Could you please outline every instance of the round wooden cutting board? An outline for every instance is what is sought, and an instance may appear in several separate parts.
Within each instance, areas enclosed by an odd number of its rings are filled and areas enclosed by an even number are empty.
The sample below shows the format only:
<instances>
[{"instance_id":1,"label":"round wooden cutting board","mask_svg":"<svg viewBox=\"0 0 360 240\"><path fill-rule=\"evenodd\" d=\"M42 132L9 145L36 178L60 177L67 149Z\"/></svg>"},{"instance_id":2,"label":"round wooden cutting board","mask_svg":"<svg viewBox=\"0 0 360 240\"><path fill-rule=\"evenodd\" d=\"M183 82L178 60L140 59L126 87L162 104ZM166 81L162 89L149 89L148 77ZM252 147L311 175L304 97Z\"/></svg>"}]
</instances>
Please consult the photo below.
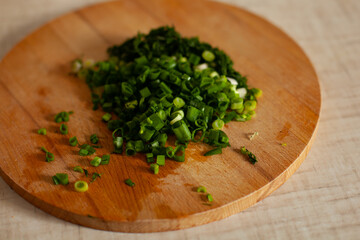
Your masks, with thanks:
<instances>
[{"instance_id":1,"label":"round wooden cutting board","mask_svg":"<svg viewBox=\"0 0 360 240\"><path fill-rule=\"evenodd\" d=\"M122 0L96 5L68 14L45 25L16 45L0 63L0 175L19 194L28 201L46 212L70 222L98 229L129 232L153 232L186 228L219 220L246 209L267 196L287 180L301 164L308 152L315 135L320 109L320 90L316 74L309 60L297 44L280 30L266 21L244 10L220 3L197 0ZM84 82L69 75L69 62L78 57L85 57L101 60L106 57L106 49L113 44L118 44L140 32L146 33L151 29L163 25L173 25L183 36L196 36L224 50L234 61L235 69L248 76L248 86L261 88L264 93L258 104L256 119L244 123L232 121L224 128L230 139L231 147L224 149L223 154L207 157L202 155L211 148L203 144L188 144L186 161L181 163L168 160L158 175L152 174L143 154L130 157L112 154L110 164L94 168L88 162L95 156L83 157L78 155L78 148L69 146L68 139L76 135L81 143L89 142L89 136L94 133L98 134L102 148L97 150L96 155L107 154L113 150L111 134L101 120L102 110L93 111L88 87ZM72 170L77 164L87 168L90 173L97 172L104 175L89 185L87 193L76 193L72 184L79 179L90 181L85 176ZM54 114L63 111L75 111L68 122L69 134L65 136L58 132L59 125L53 121ZM58 172L68 173L70 184L66 186L53 184L51 177ZM245 146L258 157L259 162L253 165L240 152L241 146ZM205 186L215 200L210 204L204 200L204 195L193 190L200 185ZM55 161L47 163L40 146L45 146L55 156ZM37 128L46 127L49 133L45 136L37 135ZM124 184L126 178L131 178L137 185L133 188ZM250 141L248 135L257 131L259 135Z\"/></svg>"}]
</instances>

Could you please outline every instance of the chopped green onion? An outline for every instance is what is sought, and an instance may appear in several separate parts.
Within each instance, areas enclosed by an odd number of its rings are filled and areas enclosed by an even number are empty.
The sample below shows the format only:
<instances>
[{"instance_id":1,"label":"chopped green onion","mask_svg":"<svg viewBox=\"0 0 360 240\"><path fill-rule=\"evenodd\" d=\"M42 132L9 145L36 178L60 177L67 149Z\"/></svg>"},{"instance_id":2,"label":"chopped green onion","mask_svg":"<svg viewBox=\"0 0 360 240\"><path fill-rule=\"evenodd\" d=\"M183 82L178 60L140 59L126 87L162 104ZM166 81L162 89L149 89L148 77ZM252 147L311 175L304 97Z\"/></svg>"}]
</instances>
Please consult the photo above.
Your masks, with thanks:
<instances>
[{"instance_id":1,"label":"chopped green onion","mask_svg":"<svg viewBox=\"0 0 360 240\"><path fill-rule=\"evenodd\" d=\"M92 154L96 152L96 150L91 146L87 144L84 144L80 146L79 155L84 156L92 155Z\"/></svg>"},{"instance_id":2,"label":"chopped green onion","mask_svg":"<svg viewBox=\"0 0 360 240\"><path fill-rule=\"evenodd\" d=\"M185 146L181 145L179 145L175 148L174 153L174 160L180 162L184 162L185 160Z\"/></svg>"},{"instance_id":3,"label":"chopped green onion","mask_svg":"<svg viewBox=\"0 0 360 240\"><path fill-rule=\"evenodd\" d=\"M54 160L54 154L49 152L46 152L46 162L50 162Z\"/></svg>"},{"instance_id":4,"label":"chopped green onion","mask_svg":"<svg viewBox=\"0 0 360 240\"><path fill-rule=\"evenodd\" d=\"M110 113L106 113L102 116L102 120L106 122L110 121L110 120L112 116Z\"/></svg>"},{"instance_id":5,"label":"chopped green onion","mask_svg":"<svg viewBox=\"0 0 360 240\"><path fill-rule=\"evenodd\" d=\"M60 129L60 133L64 135L68 134L68 126L64 124L61 124Z\"/></svg>"},{"instance_id":6,"label":"chopped green onion","mask_svg":"<svg viewBox=\"0 0 360 240\"><path fill-rule=\"evenodd\" d=\"M263 93L261 89L256 88L252 88L254 89L251 89L255 97L257 98L261 97Z\"/></svg>"},{"instance_id":7,"label":"chopped green onion","mask_svg":"<svg viewBox=\"0 0 360 240\"><path fill-rule=\"evenodd\" d=\"M154 162L154 154L152 153L147 153L146 155L146 159L148 163L150 163Z\"/></svg>"},{"instance_id":8,"label":"chopped green onion","mask_svg":"<svg viewBox=\"0 0 360 240\"><path fill-rule=\"evenodd\" d=\"M249 136L249 140L252 141L255 137L259 135L259 133L257 132L255 132Z\"/></svg>"},{"instance_id":9,"label":"chopped green onion","mask_svg":"<svg viewBox=\"0 0 360 240\"><path fill-rule=\"evenodd\" d=\"M69 113L64 111L62 112L61 112L55 115L55 119L54 119L56 123L64 122L68 122L69 120Z\"/></svg>"},{"instance_id":10,"label":"chopped green onion","mask_svg":"<svg viewBox=\"0 0 360 240\"><path fill-rule=\"evenodd\" d=\"M79 166L77 166L72 169L76 172L84 173L84 170Z\"/></svg>"},{"instance_id":11,"label":"chopped green onion","mask_svg":"<svg viewBox=\"0 0 360 240\"><path fill-rule=\"evenodd\" d=\"M155 163L153 163L151 164L150 165L151 172L152 170L154 174L158 174L159 170L159 165Z\"/></svg>"},{"instance_id":12,"label":"chopped green onion","mask_svg":"<svg viewBox=\"0 0 360 240\"><path fill-rule=\"evenodd\" d=\"M71 70L73 73L77 73L81 70L82 66L82 60L80 59L76 59L72 61L71 64Z\"/></svg>"},{"instance_id":13,"label":"chopped green onion","mask_svg":"<svg viewBox=\"0 0 360 240\"><path fill-rule=\"evenodd\" d=\"M45 156L45 158L46 162L50 162L54 160L54 154L48 151L45 147L41 147L41 150L46 153Z\"/></svg>"},{"instance_id":14,"label":"chopped green onion","mask_svg":"<svg viewBox=\"0 0 360 240\"><path fill-rule=\"evenodd\" d=\"M128 141L126 145L126 147L125 151L127 156L131 156L136 154L135 143L134 141Z\"/></svg>"},{"instance_id":15,"label":"chopped green onion","mask_svg":"<svg viewBox=\"0 0 360 240\"><path fill-rule=\"evenodd\" d=\"M206 193L206 188L204 186L200 186L197 188L197 192L201 192Z\"/></svg>"},{"instance_id":16,"label":"chopped green onion","mask_svg":"<svg viewBox=\"0 0 360 240\"><path fill-rule=\"evenodd\" d=\"M95 171L92 175L90 183L94 182L97 178L101 178L102 174L100 174L96 172Z\"/></svg>"},{"instance_id":17,"label":"chopped green onion","mask_svg":"<svg viewBox=\"0 0 360 240\"><path fill-rule=\"evenodd\" d=\"M148 87L146 87L144 88L139 91L142 97L145 98L151 96L151 93Z\"/></svg>"},{"instance_id":18,"label":"chopped green onion","mask_svg":"<svg viewBox=\"0 0 360 240\"><path fill-rule=\"evenodd\" d=\"M49 151L44 147L42 145L41 150L46 153Z\"/></svg>"},{"instance_id":19,"label":"chopped green onion","mask_svg":"<svg viewBox=\"0 0 360 240\"><path fill-rule=\"evenodd\" d=\"M191 122L195 122L201 113L202 112L198 109L192 106L189 106L187 111L186 118L188 120Z\"/></svg>"},{"instance_id":20,"label":"chopped green onion","mask_svg":"<svg viewBox=\"0 0 360 240\"><path fill-rule=\"evenodd\" d=\"M135 185L135 184L130 178L128 179L127 179L123 182L126 182L124 183L131 187L134 187Z\"/></svg>"},{"instance_id":21,"label":"chopped green onion","mask_svg":"<svg viewBox=\"0 0 360 240\"><path fill-rule=\"evenodd\" d=\"M88 170L84 169L83 168L85 176L88 177Z\"/></svg>"},{"instance_id":22,"label":"chopped green onion","mask_svg":"<svg viewBox=\"0 0 360 240\"><path fill-rule=\"evenodd\" d=\"M38 130L38 134L42 135L46 135L47 133L47 132L46 128L41 128Z\"/></svg>"},{"instance_id":23,"label":"chopped green onion","mask_svg":"<svg viewBox=\"0 0 360 240\"><path fill-rule=\"evenodd\" d=\"M256 101L252 100L249 100L244 102L244 107L245 109L250 111L255 110L256 106Z\"/></svg>"},{"instance_id":24,"label":"chopped green onion","mask_svg":"<svg viewBox=\"0 0 360 240\"><path fill-rule=\"evenodd\" d=\"M96 156L91 162L90 160L90 165L97 167L101 164L102 159L101 158Z\"/></svg>"},{"instance_id":25,"label":"chopped green onion","mask_svg":"<svg viewBox=\"0 0 360 240\"><path fill-rule=\"evenodd\" d=\"M215 120L212 124L213 129L217 130L221 130L224 126L224 121L220 119L216 119L218 120Z\"/></svg>"},{"instance_id":26,"label":"chopped green onion","mask_svg":"<svg viewBox=\"0 0 360 240\"><path fill-rule=\"evenodd\" d=\"M175 107L179 109L180 108L181 108L185 105L185 101L181 98L180 97L176 97L175 99L174 97L173 103Z\"/></svg>"},{"instance_id":27,"label":"chopped green onion","mask_svg":"<svg viewBox=\"0 0 360 240\"><path fill-rule=\"evenodd\" d=\"M84 181L77 181L76 183L75 181L74 187L77 192L86 192L88 189L88 183Z\"/></svg>"},{"instance_id":28,"label":"chopped green onion","mask_svg":"<svg viewBox=\"0 0 360 240\"><path fill-rule=\"evenodd\" d=\"M105 165L109 164L110 159L110 155L103 155L101 158L101 165Z\"/></svg>"},{"instance_id":29,"label":"chopped green onion","mask_svg":"<svg viewBox=\"0 0 360 240\"><path fill-rule=\"evenodd\" d=\"M215 56L211 51L205 50L202 54L203 59L208 62L210 62L214 61L215 57Z\"/></svg>"},{"instance_id":30,"label":"chopped green onion","mask_svg":"<svg viewBox=\"0 0 360 240\"><path fill-rule=\"evenodd\" d=\"M53 176L52 179L55 185L61 184L60 183L60 182L56 176Z\"/></svg>"},{"instance_id":31,"label":"chopped green onion","mask_svg":"<svg viewBox=\"0 0 360 240\"><path fill-rule=\"evenodd\" d=\"M78 143L77 137L75 135L73 138L72 136L69 140L70 147L71 146L76 146Z\"/></svg>"},{"instance_id":32,"label":"chopped green onion","mask_svg":"<svg viewBox=\"0 0 360 240\"><path fill-rule=\"evenodd\" d=\"M186 142L190 140L191 140L191 134L187 125L183 120L181 120L172 125L172 129L178 140L182 142Z\"/></svg>"},{"instance_id":33,"label":"chopped green onion","mask_svg":"<svg viewBox=\"0 0 360 240\"><path fill-rule=\"evenodd\" d=\"M213 149L205 153L204 156L209 156L219 154L223 153L222 152L222 148L220 147Z\"/></svg>"},{"instance_id":34,"label":"chopped green onion","mask_svg":"<svg viewBox=\"0 0 360 240\"><path fill-rule=\"evenodd\" d=\"M241 153L248 156L249 157L249 161L253 164L254 164L258 161L255 155L247 149L245 147L241 147L240 152L241 150Z\"/></svg>"},{"instance_id":35,"label":"chopped green onion","mask_svg":"<svg viewBox=\"0 0 360 240\"><path fill-rule=\"evenodd\" d=\"M182 110L178 110L178 111L172 113L170 117L171 118L173 119L170 122L171 126L172 125L181 120L184 118L184 112Z\"/></svg>"},{"instance_id":36,"label":"chopped green onion","mask_svg":"<svg viewBox=\"0 0 360 240\"><path fill-rule=\"evenodd\" d=\"M80 149L79 152L80 157L81 156L85 156L89 155L88 152L88 150L84 149Z\"/></svg>"},{"instance_id":37,"label":"chopped green onion","mask_svg":"<svg viewBox=\"0 0 360 240\"><path fill-rule=\"evenodd\" d=\"M165 164L165 156L163 155L157 155L156 163L160 166L164 166Z\"/></svg>"},{"instance_id":38,"label":"chopped green onion","mask_svg":"<svg viewBox=\"0 0 360 240\"><path fill-rule=\"evenodd\" d=\"M244 105L243 107L244 102L243 104L243 99L241 98L237 98L233 100L232 101L231 106L230 108L234 110L239 110L243 109Z\"/></svg>"},{"instance_id":39,"label":"chopped green onion","mask_svg":"<svg viewBox=\"0 0 360 240\"><path fill-rule=\"evenodd\" d=\"M115 137L113 140L114 149L114 153L120 153L120 155L123 151L123 138L121 137Z\"/></svg>"},{"instance_id":40,"label":"chopped green onion","mask_svg":"<svg viewBox=\"0 0 360 240\"><path fill-rule=\"evenodd\" d=\"M135 147L135 151L138 152L143 152L145 149L144 142L142 140L138 140L134 142Z\"/></svg>"},{"instance_id":41,"label":"chopped green onion","mask_svg":"<svg viewBox=\"0 0 360 240\"><path fill-rule=\"evenodd\" d=\"M96 144L99 142L99 139L96 134L92 134L90 137L90 139L91 143Z\"/></svg>"},{"instance_id":42,"label":"chopped green onion","mask_svg":"<svg viewBox=\"0 0 360 240\"><path fill-rule=\"evenodd\" d=\"M206 196L208 201L211 202L213 201L213 198L211 194L207 194Z\"/></svg>"},{"instance_id":43,"label":"chopped green onion","mask_svg":"<svg viewBox=\"0 0 360 240\"><path fill-rule=\"evenodd\" d=\"M52 177L53 180L56 185L58 184L67 185L69 182L68 178L68 174L64 173L57 173L56 175Z\"/></svg>"},{"instance_id":44,"label":"chopped green onion","mask_svg":"<svg viewBox=\"0 0 360 240\"><path fill-rule=\"evenodd\" d=\"M122 153L126 141L125 151L127 155L133 155L139 152L153 153L153 157L147 157L148 161L153 162L155 156L161 155L179 161L185 161L185 149L190 140L203 142L220 149L209 152L219 151L223 148L230 146L228 137L221 130L225 124L233 120L244 122L254 117L257 97L261 96L261 90L255 88L249 89L247 85L247 79L235 70L231 58L221 50L213 47L209 44L201 42L196 38L183 38L174 28L165 26L153 30L148 34L140 34L119 45L114 46L108 49L109 59L95 63L83 60L76 63L81 68L76 72L80 77L85 79L91 91L91 98L94 110L100 107L106 112L103 119L113 133L114 153ZM183 147L165 147L168 136L172 132L176 137L176 143L181 143ZM68 121L69 113L63 112L56 117L56 121ZM82 155L86 156L95 152L89 148L83 148ZM92 144L96 144L96 137L90 140ZM111 121L112 114L118 118ZM195 136L201 132L201 136Z\"/></svg>"}]
</instances>

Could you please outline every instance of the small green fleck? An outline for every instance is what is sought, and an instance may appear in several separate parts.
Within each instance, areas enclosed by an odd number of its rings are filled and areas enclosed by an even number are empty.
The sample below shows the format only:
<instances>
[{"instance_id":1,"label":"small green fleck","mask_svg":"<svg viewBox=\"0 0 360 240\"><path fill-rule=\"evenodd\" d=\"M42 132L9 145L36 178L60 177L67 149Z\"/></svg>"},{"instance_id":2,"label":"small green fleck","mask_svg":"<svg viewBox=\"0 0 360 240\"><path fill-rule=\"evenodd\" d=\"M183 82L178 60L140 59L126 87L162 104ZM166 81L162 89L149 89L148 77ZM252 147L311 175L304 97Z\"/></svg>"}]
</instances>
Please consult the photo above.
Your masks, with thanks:
<instances>
[{"instance_id":1,"label":"small green fleck","mask_svg":"<svg viewBox=\"0 0 360 240\"><path fill-rule=\"evenodd\" d=\"M96 144L99 142L99 139L97 135L96 134L92 134L90 137L90 139L91 143Z\"/></svg>"},{"instance_id":2,"label":"small green fleck","mask_svg":"<svg viewBox=\"0 0 360 240\"><path fill-rule=\"evenodd\" d=\"M106 122L107 122L111 119L112 115L110 113L106 113L102 116L102 120Z\"/></svg>"},{"instance_id":3,"label":"small green fleck","mask_svg":"<svg viewBox=\"0 0 360 240\"><path fill-rule=\"evenodd\" d=\"M84 173L84 170L79 166L77 166L72 169L76 172Z\"/></svg>"},{"instance_id":4,"label":"small green fleck","mask_svg":"<svg viewBox=\"0 0 360 240\"><path fill-rule=\"evenodd\" d=\"M78 143L77 137L75 135L73 138L72 136L69 140L70 147L71 146L76 146Z\"/></svg>"},{"instance_id":5,"label":"small green fleck","mask_svg":"<svg viewBox=\"0 0 360 240\"><path fill-rule=\"evenodd\" d=\"M47 130L45 128L41 128L38 130L38 134L42 135L46 135L47 134Z\"/></svg>"},{"instance_id":6,"label":"small green fleck","mask_svg":"<svg viewBox=\"0 0 360 240\"><path fill-rule=\"evenodd\" d=\"M101 178L102 174L101 174L94 172L92 175L90 183L94 182L97 178Z\"/></svg>"},{"instance_id":7,"label":"small green fleck","mask_svg":"<svg viewBox=\"0 0 360 240\"><path fill-rule=\"evenodd\" d=\"M124 183L131 187L134 187L135 185L135 184L130 178L128 179L127 179L123 182L126 182Z\"/></svg>"},{"instance_id":8,"label":"small green fleck","mask_svg":"<svg viewBox=\"0 0 360 240\"><path fill-rule=\"evenodd\" d=\"M158 174L159 172L159 165L155 163L151 164L150 165L151 172L152 170L154 174Z\"/></svg>"},{"instance_id":9,"label":"small green fleck","mask_svg":"<svg viewBox=\"0 0 360 240\"><path fill-rule=\"evenodd\" d=\"M200 186L197 188L197 192L201 192L206 193L206 188L204 186Z\"/></svg>"},{"instance_id":10,"label":"small green fleck","mask_svg":"<svg viewBox=\"0 0 360 240\"><path fill-rule=\"evenodd\" d=\"M96 156L90 163L90 165L97 167L101 164L102 159L101 158Z\"/></svg>"},{"instance_id":11,"label":"small green fleck","mask_svg":"<svg viewBox=\"0 0 360 240\"><path fill-rule=\"evenodd\" d=\"M160 166L164 166L165 164L165 156L163 155L157 155L156 163Z\"/></svg>"},{"instance_id":12,"label":"small green fleck","mask_svg":"<svg viewBox=\"0 0 360 240\"><path fill-rule=\"evenodd\" d=\"M64 124L61 124L60 129L60 133L64 135L68 134L68 126Z\"/></svg>"}]
</instances>

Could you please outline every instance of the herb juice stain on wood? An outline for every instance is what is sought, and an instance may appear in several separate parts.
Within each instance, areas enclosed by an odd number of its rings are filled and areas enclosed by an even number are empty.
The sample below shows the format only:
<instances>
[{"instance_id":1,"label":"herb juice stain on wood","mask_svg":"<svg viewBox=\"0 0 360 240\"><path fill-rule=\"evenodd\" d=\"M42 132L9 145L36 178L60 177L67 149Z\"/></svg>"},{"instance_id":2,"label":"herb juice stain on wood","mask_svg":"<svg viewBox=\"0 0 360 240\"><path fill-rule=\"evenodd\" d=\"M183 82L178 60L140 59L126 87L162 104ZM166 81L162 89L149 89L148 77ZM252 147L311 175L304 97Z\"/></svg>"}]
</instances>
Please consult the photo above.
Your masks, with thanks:
<instances>
[{"instance_id":1,"label":"herb juice stain on wood","mask_svg":"<svg viewBox=\"0 0 360 240\"><path fill-rule=\"evenodd\" d=\"M266 21L244 10L219 3L205 1L131 0L121 0L92 6L64 16L53 21L31 34L16 46L0 63L0 110L3 114L0 123L2 127L0 152L3 157L0 162L0 175L15 191L32 204L55 216L74 223L94 228L114 231L143 232L165 231L186 228L222 219L246 209L267 196L287 180L302 163L314 139L320 108L320 91L316 75L310 62L298 45L285 34ZM230 123L225 130L230 140L231 148L224 150L222 154L206 158L201 155L208 150L189 145L187 159L184 163L167 162L158 175L150 173L144 156L127 157L118 155L112 156L109 165L95 168L89 165L90 158L77 156L68 142L68 137L55 132L58 125L51 123L50 114L66 110L74 110L73 119L68 123L69 135L78 137L79 141L84 142L90 133L102 133L104 148L98 153L107 155L112 149L112 137L101 120L103 111L92 111L92 105L89 99L89 91L85 83L67 75L68 63L80 55L98 60L105 59L105 51L109 46L120 43L139 32L148 32L151 28L173 23L181 34L187 36L198 36L202 40L225 50L234 61L235 69L249 76L249 84L260 88L265 92L258 109L256 118L246 123ZM68 173L70 185L83 178L70 169L78 165L103 174L101 178L90 184L87 192L79 193L66 186L54 186L50 177L61 171ZM192 186L205 186L214 199L210 206L204 205L197 193L191 190ZM55 160L49 164L36 154L38 146L44 146L55 155ZM259 162L253 165L235 150L245 146L257 156ZM287 147L279 145L278 135L288 122L289 134L280 141L286 141ZM259 136L251 142L244 134L258 130ZM47 136L38 135L33 129L47 128ZM122 182L130 177L137 186L131 188ZM42 87L49 94L43 95L39 94Z\"/></svg>"}]
</instances>

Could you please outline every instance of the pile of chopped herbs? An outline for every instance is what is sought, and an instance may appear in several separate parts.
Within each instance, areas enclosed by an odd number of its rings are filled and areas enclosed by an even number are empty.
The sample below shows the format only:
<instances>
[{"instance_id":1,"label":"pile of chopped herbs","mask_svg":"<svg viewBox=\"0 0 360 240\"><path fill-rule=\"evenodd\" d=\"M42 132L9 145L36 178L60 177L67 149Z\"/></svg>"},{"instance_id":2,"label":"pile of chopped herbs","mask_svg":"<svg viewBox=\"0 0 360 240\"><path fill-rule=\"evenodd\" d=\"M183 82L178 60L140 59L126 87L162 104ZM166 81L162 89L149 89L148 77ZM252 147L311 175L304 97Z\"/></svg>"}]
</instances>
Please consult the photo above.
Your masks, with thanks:
<instances>
[{"instance_id":1,"label":"pile of chopped herbs","mask_svg":"<svg viewBox=\"0 0 360 240\"><path fill-rule=\"evenodd\" d=\"M185 161L185 150L189 141L197 142L201 141L215 147L209 152L205 153L206 156L222 153L222 148L230 146L229 139L222 129L225 124L233 120L242 122L250 120L254 116L258 98L263 92L258 88L248 88L246 78L234 69L232 59L221 50L199 40L197 37L184 38L172 27L166 26L151 30L148 34L140 33L122 44L110 47L107 51L109 56L108 60L96 62L77 60L73 62L73 71L80 78L85 79L91 91L93 106L94 111L100 107L107 113L102 117L113 133L114 153L122 153L124 148L126 155L133 155L139 152L147 153L147 160L151 165L154 173L158 173L158 167L165 164L164 157L180 161ZM176 135L176 141L175 146L165 146L169 135Z\"/></svg>"}]
</instances>

